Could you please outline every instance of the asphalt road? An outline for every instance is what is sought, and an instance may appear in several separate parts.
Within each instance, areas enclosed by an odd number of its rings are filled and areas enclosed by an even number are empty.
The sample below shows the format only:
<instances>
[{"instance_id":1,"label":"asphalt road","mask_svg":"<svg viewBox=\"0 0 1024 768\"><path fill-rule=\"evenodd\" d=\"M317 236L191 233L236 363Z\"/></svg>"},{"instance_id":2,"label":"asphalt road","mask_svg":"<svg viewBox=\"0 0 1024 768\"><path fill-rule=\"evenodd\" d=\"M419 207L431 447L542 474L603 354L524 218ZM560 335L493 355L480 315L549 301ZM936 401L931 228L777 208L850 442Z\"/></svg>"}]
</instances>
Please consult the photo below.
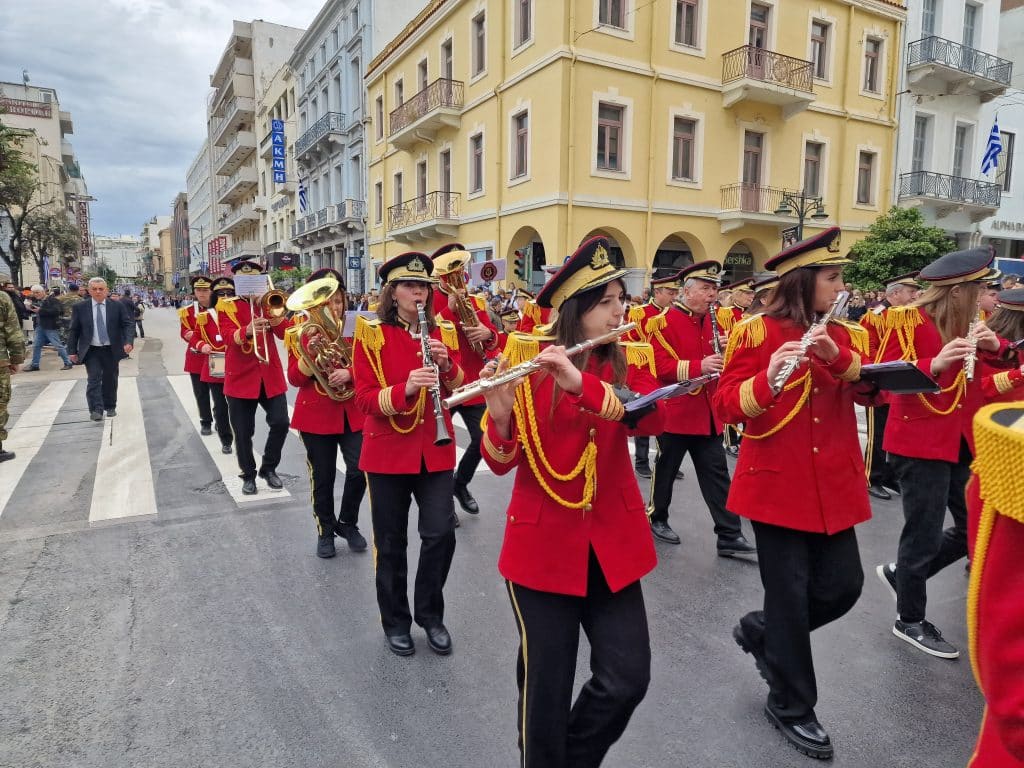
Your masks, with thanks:
<instances>
[{"instance_id":1,"label":"asphalt road","mask_svg":"<svg viewBox=\"0 0 1024 768\"><path fill-rule=\"evenodd\" d=\"M109 471L110 451L132 438L129 425L91 424L84 408L84 370L60 374L53 351L46 351L43 372L16 376L13 428L53 382L71 388L48 425L21 420L28 454L37 451L19 476L0 466L0 570L0 765L4 768L237 767L494 768L516 765L514 660L518 637L496 563L511 480L481 472L471 486L483 509L479 517L464 516L445 602L456 652L444 658L431 654L419 629L417 655L399 659L385 649L374 600L372 554L352 554L339 539L338 558L318 560L302 446L290 436L280 470L288 495L236 503L173 386L183 357L173 310L150 310L145 347L122 366L122 380L136 376L143 442L130 454L130 471ZM756 563L716 558L711 524L688 463L686 479L677 483L671 522L684 540L680 547L659 546L660 566L644 582L654 648L651 690L605 764L624 768L804 766L815 762L792 751L761 715L766 688L729 633L738 617L761 601ZM820 695L817 712L836 744L836 766L965 766L983 706L969 671L964 613L967 578L959 563L931 582L929 616L965 654L954 663L925 656L890 635L895 605L873 574L873 565L893 557L901 520L899 502L875 503L875 519L857 529L867 578L863 596L851 613L813 636ZM130 502L112 521L90 521L90 510L131 479ZM577 683L587 673L586 643L582 643ZM369 534L369 512L364 501L361 526ZM258 423L257 446L266 430Z\"/></svg>"}]
</instances>

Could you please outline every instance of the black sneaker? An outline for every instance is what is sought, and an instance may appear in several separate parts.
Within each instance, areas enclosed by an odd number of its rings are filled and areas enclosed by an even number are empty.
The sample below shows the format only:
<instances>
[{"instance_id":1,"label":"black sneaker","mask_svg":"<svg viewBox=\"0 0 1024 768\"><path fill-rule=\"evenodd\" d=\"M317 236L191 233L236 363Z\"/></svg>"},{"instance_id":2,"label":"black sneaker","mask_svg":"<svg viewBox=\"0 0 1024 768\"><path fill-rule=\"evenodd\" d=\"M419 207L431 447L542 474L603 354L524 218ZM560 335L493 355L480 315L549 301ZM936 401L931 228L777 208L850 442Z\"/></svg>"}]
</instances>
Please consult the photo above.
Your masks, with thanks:
<instances>
[{"instance_id":1,"label":"black sneaker","mask_svg":"<svg viewBox=\"0 0 1024 768\"><path fill-rule=\"evenodd\" d=\"M896 567L896 563L887 563L876 567L876 573L881 581L889 590L894 600L897 600L897 592L895 572Z\"/></svg>"},{"instance_id":2,"label":"black sneaker","mask_svg":"<svg viewBox=\"0 0 1024 768\"><path fill-rule=\"evenodd\" d=\"M350 550L357 552L361 552L367 550L367 541L358 529L357 525L339 523L335 526L335 531L338 536L346 540Z\"/></svg>"},{"instance_id":3,"label":"black sneaker","mask_svg":"<svg viewBox=\"0 0 1024 768\"><path fill-rule=\"evenodd\" d=\"M928 621L912 622L904 622L897 619L892 630L894 635L926 653L940 658L955 659L959 657L959 652L956 647L944 640L938 629Z\"/></svg>"},{"instance_id":4,"label":"black sneaker","mask_svg":"<svg viewBox=\"0 0 1024 768\"><path fill-rule=\"evenodd\" d=\"M316 553L318 557L326 559L335 557L336 552L333 533L325 536L318 536L318 541Z\"/></svg>"},{"instance_id":5,"label":"black sneaker","mask_svg":"<svg viewBox=\"0 0 1024 768\"><path fill-rule=\"evenodd\" d=\"M652 472L649 464L635 464L635 473L640 477L648 479L652 477Z\"/></svg>"}]
</instances>

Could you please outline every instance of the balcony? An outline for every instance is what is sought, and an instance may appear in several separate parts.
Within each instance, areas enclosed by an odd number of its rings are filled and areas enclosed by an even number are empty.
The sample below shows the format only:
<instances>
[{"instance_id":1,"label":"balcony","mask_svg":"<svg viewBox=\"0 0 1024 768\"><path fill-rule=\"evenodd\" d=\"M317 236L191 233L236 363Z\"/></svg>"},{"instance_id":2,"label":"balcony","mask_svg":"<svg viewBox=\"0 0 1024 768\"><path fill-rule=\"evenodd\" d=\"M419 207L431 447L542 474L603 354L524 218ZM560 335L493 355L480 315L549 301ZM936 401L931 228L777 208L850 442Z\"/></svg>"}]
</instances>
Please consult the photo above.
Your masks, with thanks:
<instances>
[{"instance_id":1,"label":"balcony","mask_svg":"<svg viewBox=\"0 0 1024 768\"><path fill-rule=\"evenodd\" d=\"M349 231L362 231L366 208L364 201L347 199L340 203L332 205L298 220L292 227L292 237L302 243L310 244L337 237Z\"/></svg>"},{"instance_id":2,"label":"balcony","mask_svg":"<svg viewBox=\"0 0 1024 768\"><path fill-rule=\"evenodd\" d=\"M233 63L237 59L252 59L253 36L251 23L235 20L233 24L232 32L224 49L214 72L210 77L210 86L218 89L229 73Z\"/></svg>"},{"instance_id":3,"label":"balcony","mask_svg":"<svg viewBox=\"0 0 1024 768\"><path fill-rule=\"evenodd\" d=\"M255 241L248 240L234 243L228 248L227 248L221 257L223 261L230 261L244 256L255 257L262 255L262 249L259 243Z\"/></svg>"},{"instance_id":4,"label":"balcony","mask_svg":"<svg viewBox=\"0 0 1024 768\"><path fill-rule=\"evenodd\" d=\"M783 119L788 119L807 108L816 99L813 88L813 63L752 46L746 45L723 54L723 107L729 108L741 102L746 102L775 105L781 107Z\"/></svg>"},{"instance_id":5,"label":"balcony","mask_svg":"<svg viewBox=\"0 0 1024 768\"><path fill-rule=\"evenodd\" d=\"M71 113L60 109L59 114L60 129L63 135L73 134L73 123Z\"/></svg>"},{"instance_id":6,"label":"balcony","mask_svg":"<svg viewBox=\"0 0 1024 768\"><path fill-rule=\"evenodd\" d=\"M219 119L215 118L212 124L214 141L214 145L223 146L228 139L228 135L231 130L237 131L251 128L254 123L255 113L255 101L252 97L237 96L224 104L223 117Z\"/></svg>"},{"instance_id":7,"label":"balcony","mask_svg":"<svg viewBox=\"0 0 1024 768\"><path fill-rule=\"evenodd\" d=\"M901 203L930 209L938 220L957 213L964 214L973 224L997 213L1001 203L1001 184L957 176L946 175L928 171L915 171L900 175L898 195Z\"/></svg>"},{"instance_id":8,"label":"balcony","mask_svg":"<svg viewBox=\"0 0 1024 768\"><path fill-rule=\"evenodd\" d=\"M234 58L231 63L224 80L217 87L217 91L214 100L213 114L219 115L226 101L233 96L255 97L253 63L251 59Z\"/></svg>"},{"instance_id":9,"label":"balcony","mask_svg":"<svg viewBox=\"0 0 1024 768\"><path fill-rule=\"evenodd\" d=\"M65 139L61 139L61 158L64 163L74 163L75 155L71 142Z\"/></svg>"},{"instance_id":10,"label":"balcony","mask_svg":"<svg viewBox=\"0 0 1024 768\"><path fill-rule=\"evenodd\" d=\"M252 223L259 223L259 215L250 201L226 212L219 221L220 230L221 234L233 234L234 232L247 227Z\"/></svg>"},{"instance_id":11,"label":"balcony","mask_svg":"<svg viewBox=\"0 0 1024 768\"><path fill-rule=\"evenodd\" d=\"M257 186L257 172L254 166L242 166L223 183L217 189L217 202L223 204L231 204Z\"/></svg>"},{"instance_id":12,"label":"balcony","mask_svg":"<svg viewBox=\"0 0 1024 768\"><path fill-rule=\"evenodd\" d=\"M421 197L414 198L388 208L388 235L395 240L408 242L445 236L454 237L458 231L458 220L461 197L459 193L436 191Z\"/></svg>"},{"instance_id":13,"label":"balcony","mask_svg":"<svg viewBox=\"0 0 1024 768\"><path fill-rule=\"evenodd\" d=\"M717 217L720 223L721 233L725 234L749 225L772 225L781 227L794 225L793 216L774 214L786 194L796 195L800 194L783 189L745 182L721 186L721 210Z\"/></svg>"},{"instance_id":14,"label":"balcony","mask_svg":"<svg viewBox=\"0 0 1024 768\"><path fill-rule=\"evenodd\" d=\"M432 141L438 131L446 127L458 127L461 122L461 112L464 100L464 83L460 81L439 78L390 113L389 120L389 139L396 148L407 149L421 141Z\"/></svg>"},{"instance_id":15,"label":"balcony","mask_svg":"<svg viewBox=\"0 0 1024 768\"><path fill-rule=\"evenodd\" d=\"M1012 62L940 37L930 36L909 44L907 62L909 83L917 91L932 94L960 95L977 94L983 103L1005 93L1010 84L1012 73Z\"/></svg>"},{"instance_id":16,"label":"balcony","mask_svg":"<svg viewBox=\"0 0 1024 768\"><path fill-rule=\"evenodd\" d=\"M343 143L342 133L345 127L343 114L336 112L328 112L319 119L294 143L294 156L296 160L301 162L302 158L311 153L330 153L331 143Z\"/></svg>"},{"instance_id":17,"label":"balcony","mask_svg":"<svg viewBox=\"0 0 1024 768\"><path fill-rule=\"evenodd\" d=\"M214 171L217 176L230 176L242 165L253 152L256 146L255 134L248 131L239 131L225 149L219 154L214 162Z\"/></svg>"}]
</instances>

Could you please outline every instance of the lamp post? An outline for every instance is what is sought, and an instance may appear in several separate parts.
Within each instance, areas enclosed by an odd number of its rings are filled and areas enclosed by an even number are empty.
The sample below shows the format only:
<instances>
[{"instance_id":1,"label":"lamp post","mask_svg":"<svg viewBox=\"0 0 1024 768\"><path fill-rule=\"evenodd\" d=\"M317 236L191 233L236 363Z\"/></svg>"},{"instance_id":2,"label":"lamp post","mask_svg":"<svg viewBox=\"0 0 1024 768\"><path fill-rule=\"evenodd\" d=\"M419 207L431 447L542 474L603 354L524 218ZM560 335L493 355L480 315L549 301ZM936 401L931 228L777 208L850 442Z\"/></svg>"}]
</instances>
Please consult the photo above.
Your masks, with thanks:
<instances>
[{"instance_id":1,"label":"lamp post","mask_svg":"<svg viewBox=\"0 0 1024 768\"><path fill-rule=\"evenodd\" d=\"M200 262L201 264L205 263L205 229L202 224L197 227L188 227L189 231L198 231L200 234ZM206 270L201 271L208 271L208 266Z\"/></svg>"},{"instance_id":2,"label":"lamp post","mask_svg":"<svg viewBox=\"0 0 1024 768\"><path fill-rule=\"evenodd\" d=\"M822 196L807 195L805 190L798 193L784 192L781 200L774 213L778 216L796 216L797 220L796 233L796 241L802 240L804 221L808 216L815 221L821 221L827 219L828 215L825 211ZM784 243L784 247L788 244Z\"/></svg>"}]
</instances>

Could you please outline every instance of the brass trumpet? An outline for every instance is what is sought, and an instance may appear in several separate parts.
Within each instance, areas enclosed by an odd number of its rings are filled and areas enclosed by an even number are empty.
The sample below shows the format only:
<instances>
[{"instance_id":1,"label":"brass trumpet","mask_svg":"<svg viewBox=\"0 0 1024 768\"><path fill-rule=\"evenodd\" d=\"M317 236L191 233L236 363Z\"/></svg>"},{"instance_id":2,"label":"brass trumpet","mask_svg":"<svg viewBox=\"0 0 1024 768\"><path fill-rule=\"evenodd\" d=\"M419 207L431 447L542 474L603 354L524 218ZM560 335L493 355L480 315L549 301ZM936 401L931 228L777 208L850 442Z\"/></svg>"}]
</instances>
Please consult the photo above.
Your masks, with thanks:
<instances>
[{"instance_id":1,"label":"brass trumpet","mask_svg":"<svg viewBox=\"0 0 1024 768\"><path fill-rule=\"evenodd\" d=\"M292 293L285 303L286 309L301 314L307 319L298 329L297 354L310 370L328 397L339 402L352 398L356 391L350 386L337 387L329 382L331 372L340 368L350 368L352 364L352 350L342 337L342 319L335 315L328 302L340 287L335 277L328 276L308 283Z\"/></svg>"},{"instance_id":2,"label":"brass trumpet","mask_svg":"<svg viewBox=\"0 0 1024 768\"><path fill-rule=\"evenodd\" d=\"M250 316L254 319L261 318L272 319L283 318L286 312L286 304L287 296L283 291L274 289L271 279L268 275L269 290L257 299L249 297ZM253 354L261 364L269 364L269 347L270 341L266 330L262 329L253 333Z\"/></svg>"},{"instance_id":3,"label":"brass trumpet","mask_svg":"<svg viewBox=\"0 0 1024 768\"><path fill-rule=\"evenodd\" d=\"M446 257L454 257L456 252L448 254L436 263L434 275L442 285L445 293L454 295L456 300L455 311L458 317L458 322L463 328L476 327L480 325L472 300L468 298L464 271L468 260L462 257L452 259L448 262L443 262ZM479 356L484 357L486 353L483 342L472 342L471 347Z\"/></svg>"}]
</instances>

